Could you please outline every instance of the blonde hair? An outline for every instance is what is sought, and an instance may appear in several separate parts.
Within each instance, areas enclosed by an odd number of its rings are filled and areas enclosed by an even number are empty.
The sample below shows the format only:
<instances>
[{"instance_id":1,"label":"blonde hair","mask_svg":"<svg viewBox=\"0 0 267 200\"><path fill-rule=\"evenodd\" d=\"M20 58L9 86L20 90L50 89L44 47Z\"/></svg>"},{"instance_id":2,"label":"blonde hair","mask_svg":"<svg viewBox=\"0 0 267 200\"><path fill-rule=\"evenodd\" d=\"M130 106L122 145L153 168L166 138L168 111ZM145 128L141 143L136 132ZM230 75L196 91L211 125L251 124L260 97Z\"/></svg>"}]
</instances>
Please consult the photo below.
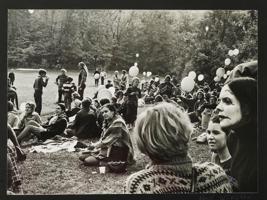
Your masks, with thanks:
<instances>
[{"instance_id":1,"label":"blonde hair","mask_svg":"<svg viewBox=\"0 0 267 200\"><path fill-rule=\"evenodd\" d=\"M146 110L137 117L136 125L135 129L137 146L141 152L149 156L151 160L158 163L173 160L174 158L187 156L188 148L188 143L191 135L192 129L192 125L189 118L187 114L179 108L172 104L164 102Z\"/></svg>"}]
</instances>

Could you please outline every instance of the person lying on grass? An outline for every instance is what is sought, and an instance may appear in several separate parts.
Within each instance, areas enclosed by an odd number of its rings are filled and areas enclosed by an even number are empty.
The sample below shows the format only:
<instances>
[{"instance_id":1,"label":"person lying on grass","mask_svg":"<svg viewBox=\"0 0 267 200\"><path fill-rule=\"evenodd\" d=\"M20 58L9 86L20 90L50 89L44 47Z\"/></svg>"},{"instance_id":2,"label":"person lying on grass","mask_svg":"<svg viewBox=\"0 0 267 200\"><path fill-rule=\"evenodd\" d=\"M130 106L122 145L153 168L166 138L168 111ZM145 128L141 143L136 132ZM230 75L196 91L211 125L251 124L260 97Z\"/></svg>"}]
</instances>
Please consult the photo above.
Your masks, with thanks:
<instances>
[{"instance_id":1,"label":"person lying on grass","mask_svg":"<svg viewBox=\"0 0 267 200\"><path fill-rule=\"evenodd\" d=\"M132 142L125 122L119 114L118 116L116 109L112 104L109 103L102 106L101 109L104 118L103 131L101 134L101 137L99 141L95 143L93 143L91 147L92 151L82 155L78 158L82 161L84 165L91 166L95 166L104 165L109 162L116 161L121 161L127 164L133 163L133 151Z\"/></svg>"},{"instance_id":2,"label":"person lying on grass","mask_svg":"<svg viewBox=\"0 0 267 200\"><path fill-rule=\"evenodd\" d=\"M65 112L65 108L64 104L60 103L56 106L55 113L55 114L51 116L45 124L41 125L37 123L34 121L30 121L26 126L23 131L19 134L17 138L19 142L20 143L32 133L40 140L45 140L53 137L56 135L62 135L67 125L67 121Z\"/></svg>"},{"instance_id":3,"label":"person lying on grass","mask_svg":"<svg viewBox=\"0 0 267 200\"><path fill-rule=\"evenodd\" d=\"M163 102L153 107L149 108L138 116L134 133L135 133L137 146L139 150L150 158L151 162L146 168L129 176L126 182L125 193L137 194L144 193L148 194L181 193L188 193L192 192L205 193L226 193L233 192L227 176L221 167L211 162L197 163L193 163L191 158L188 152L190 136L192 132L192 125L188 116L182 109L170 103Z\"/></svg>"}]
</instances>

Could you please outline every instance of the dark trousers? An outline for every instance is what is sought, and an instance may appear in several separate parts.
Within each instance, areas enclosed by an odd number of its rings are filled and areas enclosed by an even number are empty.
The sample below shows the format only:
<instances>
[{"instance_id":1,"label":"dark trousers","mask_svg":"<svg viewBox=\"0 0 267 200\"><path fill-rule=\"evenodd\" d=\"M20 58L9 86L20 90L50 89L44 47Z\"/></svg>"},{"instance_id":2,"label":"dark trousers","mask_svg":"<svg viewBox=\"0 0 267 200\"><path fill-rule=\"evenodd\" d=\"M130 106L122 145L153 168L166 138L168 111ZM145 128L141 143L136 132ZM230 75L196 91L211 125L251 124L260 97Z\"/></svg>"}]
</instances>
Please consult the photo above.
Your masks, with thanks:
<instances>
[{"instance_id":1,"label":"dark trousers","mask_svg":"<svg viewBox=\"0 0 267 200\"><path fill-rule=\"evenodd\" d=\"M99 79L95 79L95 86L98 86L99 82Z\"/></svg>"},{"instance_id":2,"label":"dark trousers","mask_svg":"<svg viewBox=\"0 0 267 200\"><path fill-rule=\"evenodd\" d=\"M84 91L86 86L85 84L82 84L81 87L78 88L78 92L80 96L80 99L83 100Z\"/></svg>"},{"instance_id":3,"label":"dark trousers","mask_svg":"<svg viewBox=\"0 0 267 200\"><path fill-rule=\"evenodd\" d=\"M62 89L58 89L58 103L62 102L63 89L62 91Z\"/></svg>"},{"instance_id":4,"label":"dark trousers","mask_svg":"<svg viewBox=\"0 0 267 200\"><path fill-rule=\"evenodd\" d=\"M35 90L34 94L34 98L36 106L35 110L39 115L41 114L42 106L42 91Z\"/></svg>"},{"instance_id":5,"label":"dark trousers","mask_svg":"<svg viewBox=\"0 0 267 200\"><path fill-rule=\"evenodd\" d=\"M101 85L104 85L104 77L101 77Z\"/></svg>"}]
</instances>

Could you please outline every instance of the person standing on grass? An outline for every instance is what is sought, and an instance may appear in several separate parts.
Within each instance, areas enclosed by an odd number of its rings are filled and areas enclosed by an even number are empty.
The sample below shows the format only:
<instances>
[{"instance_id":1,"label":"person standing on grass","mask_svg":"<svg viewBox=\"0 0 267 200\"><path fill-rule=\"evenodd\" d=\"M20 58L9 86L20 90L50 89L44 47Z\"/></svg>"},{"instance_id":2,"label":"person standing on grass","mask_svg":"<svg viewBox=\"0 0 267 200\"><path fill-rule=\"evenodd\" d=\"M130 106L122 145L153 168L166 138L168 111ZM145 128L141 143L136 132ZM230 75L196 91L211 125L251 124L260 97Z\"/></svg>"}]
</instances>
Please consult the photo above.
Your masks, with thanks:
<instances>
[{"instance_id":1,"label":"person standing on grass","mask_svg":"<svg viewBox=\"0 0 267 200\"><path fill-rule=\"evenodd\" d=\"M72 83L73 79L72 77L67 77L67 81L63 84L62 88L64 97L64 103L67 111L70 111L71 109L72 95L77 89L77 88L74 82L73 81Z\"/></svg>"},{"instance_id":2,"label":"person standing on grass","mask_svg":"<svg viewBox=\"0 0 267 200\"><path fill-rule=\"evenodd\" d=\"M10 81L10 83L13 87L15 79L15 74L13 69L9 72L8 77Z\"/></svg>"},{"instance_id":3,"label":"person standing on grass","mask_svg":"<svg viewBox=\"0 0 267 200\"><path fill-rule=\"evenodd\" d=\"M88 71L87 67L84 62L80 62L78 65L80 68L80 70L78 78L78 92L80 96L81 100L82 100L84 95L84 91L86 87L86 80L88 75Z\"/></svg>"},{"instance_id":4,"label":"person standing on grass","mask_svg":"<svg viewBox=\"0 0 267 200\"><path fill-rule=\"evenodd\" d=\"M39 115L41 114L42 106L42 101L43 87L46 87L48 83L49 77L46 76L47 72L45 71L47 70L41 69L39 71L39 76L35 79L33 87L34 89L34 98L36 106L35 110Z\"/></svg>"},{"instance_id":5,"label":"person standing on grass","mask_svg":"<svg viewBox=\"0 0 267 200\"><path fill-rule=\"evenodd\" d=\"M95 85L97 87L98 87L100 76L100 72L97 68L94 73Z\"/></svg>"},{"instance_id":6,"label":"person standing on grass","mask_svg":"<svg viewBox=\"0 0 267 200\"><path fill-rule=\"evenodd\" d=\"M107 76L107 73L103 70L105 69L101 69L100 76L101 81L101 85L104 85L105 80Z\"/></svg>"},{"instance_id":7,"label":"person standing on grass","mask_svg":"<svg viewBox=\"0 0 267 200\"><path fill-rule=\"evenodd\" d=\"M63 89L63 84L66 83L67 79L68 76L66 75L67 71L65 69L61 69L61 74L57 76L56 81L56 83L58 87L58 99L57 103L61 103L62 101L63 90L62 87Z\"/></svg>"}]
</instances>

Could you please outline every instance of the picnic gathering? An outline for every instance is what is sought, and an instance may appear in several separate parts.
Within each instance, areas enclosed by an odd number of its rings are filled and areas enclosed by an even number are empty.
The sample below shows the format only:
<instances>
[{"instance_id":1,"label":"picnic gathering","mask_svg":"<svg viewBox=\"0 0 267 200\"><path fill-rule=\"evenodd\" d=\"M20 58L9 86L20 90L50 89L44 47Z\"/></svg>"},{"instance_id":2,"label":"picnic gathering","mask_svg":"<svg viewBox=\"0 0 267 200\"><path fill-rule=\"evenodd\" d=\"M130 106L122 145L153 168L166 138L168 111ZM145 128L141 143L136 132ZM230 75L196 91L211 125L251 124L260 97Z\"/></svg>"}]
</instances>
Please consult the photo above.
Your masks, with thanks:
<instances>
[{"instance_id":1,"label":"picnic gathering","mask_svg":"<svg viewBox=\"0 0 267 200\"><path fill-rule=\"evenodd\" d=\"M226 58L224 65L217 68L211 72L211 79L206 78L206 74L192 68L181 76L177 76L177 71L155 72L151 69L142 70L140 58L141 53L135 53L135 63L131 67L109 69L103 65L92 64L85 59L80 59L71 69L64 67L64 62L59 61L53 70L43 67L33 69L15 68L8 68L7 83L7 180L7 195L21 194L25 194L25 179L23 170L28 170L23 167L31 155L51 155L57 152L65 152L66 159L71 154L71 162L79 164L80 169L91 169L89 176L97 174L108 177L110 173L120 178L123 194L158 194L258 192L258 168L257 151L258 134L257 101L258 89L257 85L258 59L250 58L245 62L235 62L229 70L230 61ZM196 150L202 146L206 147L205 154L208 158L200 162L197 156L202 157ZM31 83L27 85L27 101L22 95L26 90L21 90L23 81ZM228 53L237 57L240 53L237 48ZM140 159L140 155L146 157L145 161ZM190 154L195 150L194 159ZM48 104L46 99L50 99Z\"/></svg>"}]
</instances>

